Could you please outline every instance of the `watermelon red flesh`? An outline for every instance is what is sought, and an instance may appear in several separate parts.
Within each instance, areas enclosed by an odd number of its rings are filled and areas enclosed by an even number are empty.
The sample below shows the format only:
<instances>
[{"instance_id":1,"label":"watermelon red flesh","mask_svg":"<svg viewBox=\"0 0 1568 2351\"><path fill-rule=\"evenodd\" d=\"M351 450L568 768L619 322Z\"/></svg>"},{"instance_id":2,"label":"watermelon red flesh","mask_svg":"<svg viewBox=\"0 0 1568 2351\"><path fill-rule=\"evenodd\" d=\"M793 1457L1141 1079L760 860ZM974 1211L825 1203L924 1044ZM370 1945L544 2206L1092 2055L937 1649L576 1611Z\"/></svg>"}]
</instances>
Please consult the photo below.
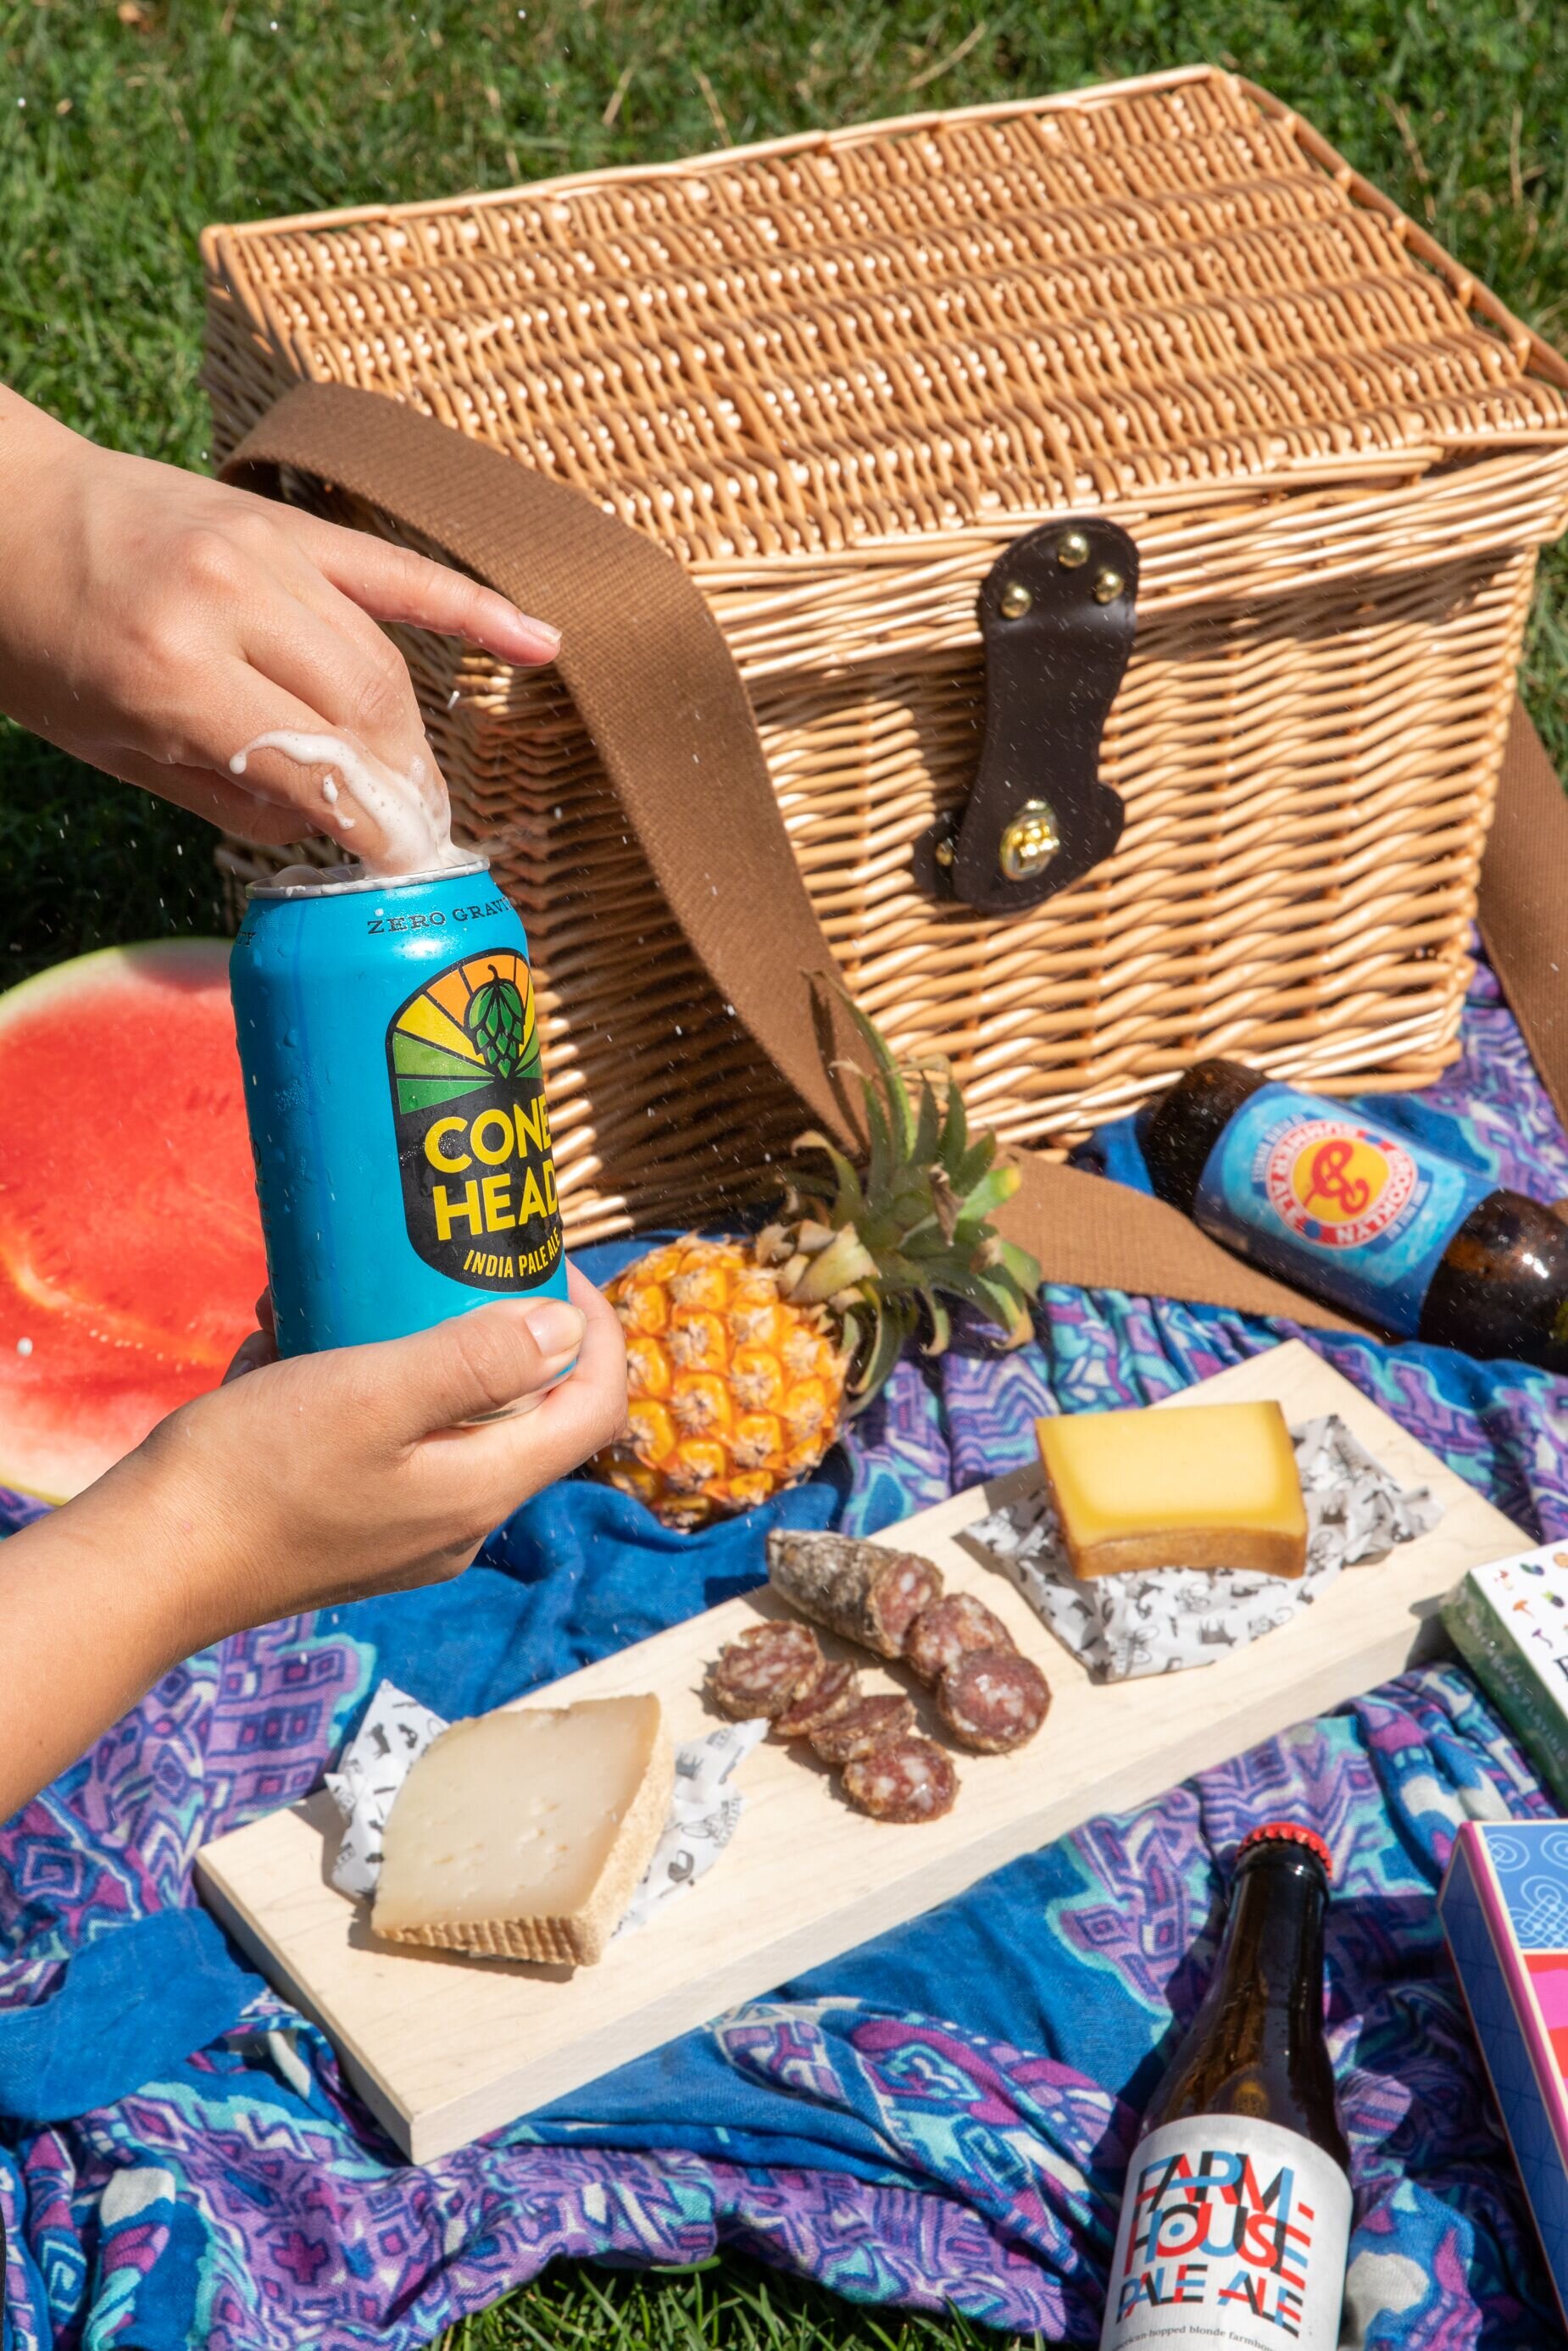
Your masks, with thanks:
<instances>
[{"instance_id":1,"label":"watermelon red flesh","mask_svg":"<svg viewBox=\"0 0 1568 2351\"><path fill-rule=\"evenodd\" d=\"M253 1317L266 1275L222 942L183 941L104 951L54 968L0 998L0 1483L57 1500L89 1484L178 1404L214 1385Z\"/></svg>"}]
</instances>

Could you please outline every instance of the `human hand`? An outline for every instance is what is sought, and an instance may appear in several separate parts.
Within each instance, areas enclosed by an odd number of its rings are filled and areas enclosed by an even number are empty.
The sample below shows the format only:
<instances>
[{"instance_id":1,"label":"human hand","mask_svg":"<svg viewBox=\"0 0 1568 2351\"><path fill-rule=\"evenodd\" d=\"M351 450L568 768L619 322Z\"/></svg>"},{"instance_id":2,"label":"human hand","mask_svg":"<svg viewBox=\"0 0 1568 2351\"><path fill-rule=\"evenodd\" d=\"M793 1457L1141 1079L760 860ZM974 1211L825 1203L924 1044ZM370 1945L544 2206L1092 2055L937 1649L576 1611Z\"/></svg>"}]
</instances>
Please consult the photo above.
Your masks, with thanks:
<instances>
[{"instance_id":1,"label":"human hand","mask_svg":"<svg viewBox=\"0 0 1568 2351\"><path fill-rule=\"evenodd\" d=\"M322 797L324 760L298 760L277 747L253 751L238 781L230 760L258 737L279 731L346 738L396 778L413 779L444 833L446 799L404 661L375 622L401 622L474 641L502 660L525 666L554 659L559 634L462 574L372 538L172 467L98 448L0 386L0 483L14 559L0 569L0 710L73 754L254 841L279 843L326 831L371 862L398 854L371 800Z\"/></svg>"},{"instance_id":2,"label":"human hand","mask_svg":"<svg viewBox=\"0 0 1568 2351\"><path fill-rule=\"evenodd\" d=\"M110 1539L141 1522L169 1559L181 1656L235 1630L321 1605L454 1577L468 1564L485 1536L525 1499L579 1465L618 1433L625 1416L624 1354L619 1322L599 1292L573 1270L570 1303L547 1299L497 1301L410 1338L278 1361L265 1332L246 1343L225 1384L171 1415L133 1454L67 1509L86 1536L89 1516Z\"/></svg>"}]
</instances>

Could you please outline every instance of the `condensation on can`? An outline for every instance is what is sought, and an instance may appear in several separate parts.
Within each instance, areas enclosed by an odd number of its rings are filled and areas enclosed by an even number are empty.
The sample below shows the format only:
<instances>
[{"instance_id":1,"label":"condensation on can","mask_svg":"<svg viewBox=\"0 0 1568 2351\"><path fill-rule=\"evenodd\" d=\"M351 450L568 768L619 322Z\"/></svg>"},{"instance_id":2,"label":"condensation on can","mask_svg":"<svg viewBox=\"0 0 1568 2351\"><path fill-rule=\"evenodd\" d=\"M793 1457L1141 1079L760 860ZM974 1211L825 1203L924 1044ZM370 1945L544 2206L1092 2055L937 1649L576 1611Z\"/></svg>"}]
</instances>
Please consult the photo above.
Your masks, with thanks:
<instances>
[{"instance_id":1,"label":"condensation on can","mask_svg":"<svg viewBox=\"0 0 1568 2351\"><path fill-rule=\"evenodd\" d=\"M403 1335L498 1297L566 1294L565 1257L528 940L516 912L479 862L434 875L253 889L231 957L230 979L279 1346L286 1356Z\"/></svg>"}]
</instances>

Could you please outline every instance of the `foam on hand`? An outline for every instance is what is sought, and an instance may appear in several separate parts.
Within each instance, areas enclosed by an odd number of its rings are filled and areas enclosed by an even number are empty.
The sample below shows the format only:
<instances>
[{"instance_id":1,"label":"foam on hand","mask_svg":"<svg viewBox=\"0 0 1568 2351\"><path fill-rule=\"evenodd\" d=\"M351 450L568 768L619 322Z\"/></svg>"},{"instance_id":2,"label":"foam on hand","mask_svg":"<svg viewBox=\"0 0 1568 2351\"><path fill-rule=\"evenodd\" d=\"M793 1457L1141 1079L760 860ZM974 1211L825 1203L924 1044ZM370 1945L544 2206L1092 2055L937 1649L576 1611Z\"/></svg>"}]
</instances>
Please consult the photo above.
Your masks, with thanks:
<instances>
[{"instance_id":1,"label":"foam on hand","mask_svg":"<svg viewBox=\"0 0 1568 2351\"><path fill-rule=\"evenodd\" d=\"M355 845L355 853L366 876L392 876L442 871L467 862L451 841L449 807L439 778L423 758L415 758L407 774L398 772L351 738L279 728L257 736L229 759L230 771L238 778L244 776L253 754L272 749L302 766L327 768L322 791L326 820L340 834L354 832L360 816L375 826L381 835L381 852L371 854Z\"/></svg>"}]
</instances>

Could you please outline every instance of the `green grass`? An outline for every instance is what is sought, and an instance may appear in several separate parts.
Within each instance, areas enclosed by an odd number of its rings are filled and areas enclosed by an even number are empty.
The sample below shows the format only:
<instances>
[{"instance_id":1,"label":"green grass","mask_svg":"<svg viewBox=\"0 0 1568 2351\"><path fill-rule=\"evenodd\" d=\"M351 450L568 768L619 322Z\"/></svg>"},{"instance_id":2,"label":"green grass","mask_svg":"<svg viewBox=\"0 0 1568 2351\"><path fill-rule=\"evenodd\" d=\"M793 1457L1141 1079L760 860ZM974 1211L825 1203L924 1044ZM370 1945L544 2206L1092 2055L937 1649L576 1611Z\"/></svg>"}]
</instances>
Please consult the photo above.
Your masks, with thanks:
<instances>
[{"instance_id":1,"label":"green grass","mask_svg":"<svg viewBox=\"0 0 1568 2351\"><path fill-rule=\"evenodd\" d=\"M570 2264L547 2273L537 2286L448 2331L439 2351L994 2351L998 2338L958 2318L944 2321L899 2313L851 2312L842 2302L817 2287L781 2278L751 2262L726 2258L681 2273L626 2273Z\"/></svg>"},{"instance_id":2,"label":"green grass","mask_svg":"<svg viewBox=\"0 0 1568 2351\"><path fill-rule=\"evenodd\" d=\"M932 104L956 104L1207 58L1235 65L1287 97L1531 321L1568 340L1568 197L1562 134L1568 91L1560 0L1087 0L1047 7L1036 0L0 0L0 373L76 426L115 444L198 466L205 455L196 235L204 222L498 184L555 171L645 159ZM0 983L102 940L215 925L219 906L204 829L0 732L0 855L14 883L0 935ZM1526 693L1560 765L1568 765L1568 567L1552 565L1529 645Z\"/></svg>"},{"instance_id":3,"label":"green grass","mask_svg":"<svg viewBox=\"0 0 1568 2351\"><path fill-rule=\"evenodd\" d=\"M204 222L492 186L546 172L643 160L934 104L954 105L1208 58L1237 67L1306 110L1334 142L1543 332L1568 342L1568 58L1559 0L145 0L121 13L112 0L0 0L0 373L101 441L198 466L206 455L196 236ZM214 926L219 916L206 831L14 733L0 732L0 865L8 884L0 936L0 981L110 940ZM736 2264L649 2282L575 2270L549 2279L449 2338L452 2351L599 2344L904 2351L967 2331L871 2318ZM1560 765L1568 766L1568 565L1550 565L1529 646L1526 692Z\"/></svg>"}]
</instances>

